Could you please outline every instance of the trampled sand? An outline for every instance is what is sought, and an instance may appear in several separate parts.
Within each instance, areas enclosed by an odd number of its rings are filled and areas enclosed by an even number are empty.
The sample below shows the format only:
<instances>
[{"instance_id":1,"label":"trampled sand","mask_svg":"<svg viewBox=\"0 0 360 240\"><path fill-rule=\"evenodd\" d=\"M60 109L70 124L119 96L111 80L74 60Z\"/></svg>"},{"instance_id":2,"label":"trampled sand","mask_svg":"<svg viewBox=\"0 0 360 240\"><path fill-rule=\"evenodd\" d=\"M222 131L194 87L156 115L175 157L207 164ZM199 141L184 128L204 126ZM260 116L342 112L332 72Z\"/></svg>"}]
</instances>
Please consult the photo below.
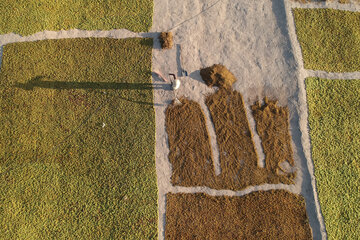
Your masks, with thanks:
<instances>
[{"instance_id":1,"label":"trampled sand","mask_svg":"<svg viewBox=\"0 0 360 240\"><path fill-rule=\"evenodd\" d=\"M318 212L318 205L311 180L314 174L308 170L308 160L305 156L305 151L302 144L302 130L307 132L307 125L300 126L299 116L304 109L299 106L306 102L298 100L304 96L299 94L299 81L302 81L297 60L294 55L288 28L287 1L279 0L270 1L266 0L252 1L239 0L205 1L195 1L155 0L155 12L152 32L173 31L175 46L172 50L161 50L158 42L153 53L153 69L160 72L166 77L168 73L177 73L183 85L175 92L171 91L155 90L156 130L156 154L159 194L159 239L163 239L164 235L165 215L165 193L170 192L202 192L213 195L241 196L257 190L283 189L300 194L305 197L309 219L315 239L320 239L325 235L324 230L321 226L323 221ZM178 187L170 185L171 166L168 160L169 151L164 119L166 106L176 97L187 97L198 102L205 113L215 161L218 157L216 138L207 108L204 102L206 95L215 91L206 86L202 81L199 72L201 68L207 67L215 64L224 64L239 80L232 86L243 95L252 131L254 134L254 121L251 115L250 106L257 100L262 100L265 96L279 100L280 105L289 107L290 117L290 130L297 174L294 185L275 184L271 185L267 184L248 188L243 191L215 190L204 187ZM256 151L262 161L264 156L259 137L255 135ZM189 76L181 76L182 70L186 70ZM161 82L161 79L154 75L154 82ZM207 10L196 17L192 18L203 10Z\"/></svg>"}]
</instances>

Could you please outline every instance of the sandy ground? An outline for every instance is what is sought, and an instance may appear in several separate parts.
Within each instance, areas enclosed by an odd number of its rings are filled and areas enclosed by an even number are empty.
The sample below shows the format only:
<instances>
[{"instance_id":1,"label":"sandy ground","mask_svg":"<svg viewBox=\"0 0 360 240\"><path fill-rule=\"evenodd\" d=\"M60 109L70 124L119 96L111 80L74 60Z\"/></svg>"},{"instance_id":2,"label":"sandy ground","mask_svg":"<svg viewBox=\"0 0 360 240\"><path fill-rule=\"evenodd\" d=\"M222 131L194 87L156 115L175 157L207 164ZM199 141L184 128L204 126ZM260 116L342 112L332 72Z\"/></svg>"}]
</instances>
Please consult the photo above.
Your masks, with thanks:
<instances>
[{"instance_id":1,"label":"sandy ground","mask_svg":"<svg viewBox=\"0 0 360 240\"><path fill-rule=\"evenodd\" d=\"M170 192L203 192L213 195L241 196L257 190L284 189L305 196L310 224L312 228L314 239L326 239L326 233L318 201L310 151L310 140L308 130L306 96L304 79L309 76L346 79L360 78L360 72L348 73L328 73L321 71L304 70L303 66L300 47L295 34L295 28L291 11L292 7L327 8L335 8L343 10L360 11L360 5L351 4L323 3L300 4L287 0L259 0L255 1L239 0L186 0L182 1L170 0L154 0L155 5L154 12L153 27L149 33L133 33L127 30L95 31L72 30L66 31L46 31L25 37L15 34L0 35L0 65L2 54L2 46L8 43L52 39L91 37L127 38L136 37L157 37L159 32L172 30L176 46L171 50L161 50L159 42L155 40L153 55L153 71L160 71L166 78L168 73L174 73L181 76L181 69L187 70L189 76L180 78L182 83L180 89L175 92L169 90L154 90L154 97L156 116L156 159L159 193L159 239L164 239L165 213L165 193ZM254 186L238 192L223 190L219 191L203 187L188 188L184 187L174 187L170 185L171 167L167 157L169 149L165 127L165 109L175 97L184 96L199 102L209 120L209 113L204 103L204 96L214 91L206 86L201 80L199 73L200 68L209 66L215 63L221 63L228 67L239 80L233 86L243 95L248 112L249 121L254 134L254 122L248 107L256 100L260 100L265 96L278 99L280 104L289 107L292 139L297 172L296 184L291 186L282 184ZM218 154L214 129L212 124L208 119L207 126L211 139L217 173L221 171L218 161ZM255 134L256 151L260 157L259 161L262 166L264 157L259 137ZM153 74L153 83L165 83L157 75ZM218 4L195 18L191 18L214 4Z\"/></svg>"},{"instance_id":2,"label":"sandy ground","mask_svg":"<svg viewBox=\"0 0 360 240\"><path fill-rule=\"evenodd\" d=\"M155 102L166 104L156 106L156 155L159 192L159 239L164 239L165 211L165 193L170 192L203 192L213 195L225 195L240 196L257 190L284 189L300 194L305 197L310 224L312 228L314 239L326 239L326 232L318 201L310 151L310 143L308 130L306 96L304 79L309 76L314 76L334 78L356 78L360 77L359 73L352 73L340 74L306 70L303 67L299 43L296 38L294 22L291 11L292 7L328 7L356 11L359 6L352 4L324 3L313 3L304 5L286 0L260 0L256 1L236 0L211 1L205 0L187 0L179 2L174 0L155 0L155 11L152 32L173 31L176 46L171 50L154 50L153 59L153 69L162 72L165 76L169 73L177 73L180 77L182 68L188 72L189 77L181 77L182 85L175 93L171 91L155 91ZM256 186L248 188L243 191L234 192L229 190L217 191L207 188L196 187L192 188L176 187L170 185L171 167L168 161L168 145L164 122L166 105L176 97L184 96L199 102L209 122L209 114L204 102L204 96L213 91L204 85L199 74L199 70L215 63L225 64L238 80L233 87L243 94L249 117L250 126L254 129L254 123L248 107L256 100L260 100L265 96L278 99L280 104L289 107L290 113L290 125L297 171L296 185L290 186L281 184ZM208 129L212 142L216 170L219 172L217 147L214 143L215 135L212 124L208 123ZM255 136L256 148L261 165L264 158L259 137ZM203 14L191 18L216 3L218 3ZM161 80L154 75L154 82Z\"/></svg>"}]
</instances>

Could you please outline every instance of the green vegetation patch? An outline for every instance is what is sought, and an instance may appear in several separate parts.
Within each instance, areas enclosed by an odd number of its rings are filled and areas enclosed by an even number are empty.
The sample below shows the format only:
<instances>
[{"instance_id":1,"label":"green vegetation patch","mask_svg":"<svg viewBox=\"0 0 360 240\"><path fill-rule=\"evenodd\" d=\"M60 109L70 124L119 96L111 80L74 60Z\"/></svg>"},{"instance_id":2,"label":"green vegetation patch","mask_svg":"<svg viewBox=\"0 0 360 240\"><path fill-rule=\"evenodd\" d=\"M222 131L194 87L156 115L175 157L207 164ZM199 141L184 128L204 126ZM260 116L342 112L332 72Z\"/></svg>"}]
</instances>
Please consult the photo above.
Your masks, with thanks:
<instances>
[{"instance_id":1,"label":"green vegetation patch","mask_svg":"<svg viewBox=\"0 0 360 240\"><path fill-rule=\"evenodd\" d=\"M301 46L304 63L304 67L307 69L322 70L330 72L347 72L360 71L360 12L356 12L328 9L293 9L295 19L297 36Z\"/></svg>"},{"instance_id":2,"label":"green vegetation patch","mask_svg":"<svg viewBox=\"0 0 360 240\"><path fill-rule=\"evenodd\" d=\"M152 39L134 39L124 40L91 38L55 40L10 44L4 47L3 59L0 77L0 188L0 236L5 239L157 239L157 190L154 147L155 141L155 121L151 80L151 67Z\"/></svg>"},{"instance_id":3,"label":"green vegetation patch","mask_svg":"<svg viewBox=\"0 0 360 240\"><path fill-rule=\"evenodd\" d=\"M131 31L142 32L146 32L150 30L152 23L153 0L122 0L118 1L92 0L63 0L59 1L49 0L18 0L14 1L4 0L0 0L1 11L0 12L0 34L14 32L23 35L29 35L40 31L47 30L55 31L65 29L101 30L119 29L124 28Z\"/></svg>"},{"instance_id":4,"label":"green vegetation patch","mask_svg":"<svg viewBox=\"0 0 360 240\"><path fill-rule=\"evenodd\" d=\"M330 80L315 78L307 78L306 82L309 112L309 117L310 131L312 146L312 157L314 161L318 192L322 211L324 216L326 226L329 239L359 239L358 225L360 217L360 133L360 80Z\"/></svg>"}]
</instances>

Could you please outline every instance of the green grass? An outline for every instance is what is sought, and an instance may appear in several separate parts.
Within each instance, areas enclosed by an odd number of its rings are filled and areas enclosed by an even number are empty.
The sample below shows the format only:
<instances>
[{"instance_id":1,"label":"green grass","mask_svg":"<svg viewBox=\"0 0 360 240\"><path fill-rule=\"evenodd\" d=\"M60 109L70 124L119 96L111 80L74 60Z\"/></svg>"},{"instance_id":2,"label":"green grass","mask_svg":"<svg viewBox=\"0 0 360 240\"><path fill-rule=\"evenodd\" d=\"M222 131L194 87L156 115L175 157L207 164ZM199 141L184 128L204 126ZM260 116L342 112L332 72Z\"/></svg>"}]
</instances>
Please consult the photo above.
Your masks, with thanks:
<instances>
[{"instance_id":1,"label":"green grass","mask_svg":"<svg viewBox=\"0 0 360 240\"><path fill-rule=\"evenodd\" d=\"M360 216L360 118L360 80L330 80L315 78L307 78L306 83L309 111L309 119L312 148L312 157L314 162L318 193L322 212L325 220L325 224L329 239L359 239L359 231L358 227Z\"/></svg>"},{"instance_id":2,"label":"green grass","mask_svg":"<svg viewBox=\"0 0 360 240\"><path fill-rule=\"evenodd\" d=\"M305 69L322 70L332 72L347 72L360 71L360 12L354 12L329 9L293 9L295 19L297 36L301 46Z\"/></svg>"},{"instance_id":3,"label":"green grass","mask_svg":"<svg viewBox=\"0 0 360 240\"><path fill-rule=\"evenodd\" d=\"M146 32L150 30L152 23L153 0L121 0L117 1L93 0L61 0L57 1L51 0L0 0L1 11L0 12L0 34L14 32L23 35L29 35L40 31L47 30L55 31L65 29L102 30L106 30L126 28L131 31L142 32Z\"/></svg>"},{"instance_id":4,"label":"green grass","mask_svg":"<svg viewBox=\"0 0 360 240\"><path fill-rule=\"evenodd\" d=\"M152 39L137 39L121 40L100 38L80 39L49 40L5 45L0 76L0 187L0 239L157 239L157 191L155 161L155 119L153 105L153 94L151 84L151 67Z\"/></svg>"}]
</instances>

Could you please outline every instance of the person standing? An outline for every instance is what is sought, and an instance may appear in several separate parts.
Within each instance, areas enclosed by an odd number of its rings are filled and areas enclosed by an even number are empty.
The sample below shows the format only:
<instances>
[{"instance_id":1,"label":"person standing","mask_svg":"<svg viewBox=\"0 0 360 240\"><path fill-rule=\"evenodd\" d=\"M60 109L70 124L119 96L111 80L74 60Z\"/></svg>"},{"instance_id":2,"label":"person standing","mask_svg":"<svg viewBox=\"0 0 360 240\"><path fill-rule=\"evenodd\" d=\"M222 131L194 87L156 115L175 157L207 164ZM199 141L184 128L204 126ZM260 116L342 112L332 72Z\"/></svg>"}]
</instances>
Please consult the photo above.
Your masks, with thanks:
<instances>
[{"instance_id":1,"label":"person standing","mask_svg":"<svg viewBox=\"0 0 360 240\"><path fill-rule=\"evenodd\" d=\"M177 90L180 86L181 84L180 80L177 78L175 74L170 73L169 76L172 76L174 78L172 82L172 86L173 90Z\"/></svg>"}]
</instances>

